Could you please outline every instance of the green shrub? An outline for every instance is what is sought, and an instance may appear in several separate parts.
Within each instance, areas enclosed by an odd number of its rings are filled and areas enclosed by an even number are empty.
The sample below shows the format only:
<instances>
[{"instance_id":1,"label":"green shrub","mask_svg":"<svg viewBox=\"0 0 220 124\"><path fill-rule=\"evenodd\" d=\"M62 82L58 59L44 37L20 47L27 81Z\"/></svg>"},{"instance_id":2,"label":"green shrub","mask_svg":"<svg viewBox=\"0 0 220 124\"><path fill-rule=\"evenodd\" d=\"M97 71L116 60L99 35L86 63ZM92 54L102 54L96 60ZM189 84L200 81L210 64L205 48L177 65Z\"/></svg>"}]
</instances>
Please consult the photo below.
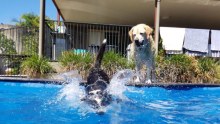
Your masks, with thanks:
<instances>
[{"instance_id":1,"label":"green shrub","mask_svg":"<svg viewBox=\"0 0 220 124\"><path fill-rule=\"evenodd\" d=\"M0 33L0 50L2 54L16 54L15 42L11 39L8 39L4 34Z\"/></svg>"},{"instance_id":2,"label":"green shrub","mask_svg":"<svg viewBox=\"0 0 220 124\"><path fill-rule=\"evenodd\" d=\"M157 60L156 64L157 68L156 67L157 78L159 82L172 82L191 83L212 83L218 81L220 78L219 79L220 64L216 62L212 59L208 58L200 58L196 59L195 57L191 57L186 55L173 55L169 57L158 56L156 60Z\"/></svg>"},{"instance_id":3,"label":"green shrub","mask_svg":"<svg viewBox=\"0 0 220 124\"><path fill-rule=\"evenodd\" d=\"M219 62L216 68L216 72L217 72L215 76L215 81L216 83L220 83L220 65Z\"/></svg>"},{"instance_id":4,"label":"green shrub","mask_svg":"<svg viewBox=\"0 0 220 124\"><path fill-rule=\"evenodd\" d=\"M67 51L65 52L64 52L59 60L63 66L64 66L66 71L73 70L78 70L84 79L88 76L90 70L93 66L95 58L96 57L90 54L91 53L80 54L76 54L71 51ZM133 68L134 68L134 64L132 62L130 63L127 62L126 58L125 58L118 54L111 51L112 52L106 52L104 55L102 63L102 69L105 70L110 77L118 70L120 69Z\"/></svg>"},{"instance_id":5,"label":"green shrub","mask_svg":"<svg viewBox=\"0 0 220 124\"><path fill-rule=\"evenodd\" d=\"M83 70L90 69L92 65L93 61L93 57L88 53L82 54L76 54L71 51L65 51L67 52L63 52L61 58L59 60L61 63L65 68L65 70L69 70L78 69Z\"/></svg>"},{"instance_id":6,"label":"green shrub","mask_svg":"<svg viewBox=\"0 0 220 124\"><path fill-rule=\"evenodd\" d=\"M93 63L93 57L92 55L88 53L82 54L78 54L74 53L71 51L66 51L62 53L62 55L59 60L63 66L64 66L66 71L73 70L78 70L80 74L81 74L83 78L87 77L88 74L91 67L92 67Z\"/></svg>"},{"instance_id":7,"label":"green shrub","mask_svg":"<svg viewBox=\"0 0 220 124\"><path fill-rule=\"evenodd\" d=\"M113 51L109 51L105 53L103 59L102 66L103 70L105 70L108 74L112 76L112 75L116 73L116 71L124 69L134 69L135 65L134 66L134 62L128 62L126 58L117 53L116 53Z\"/></svg>"},{"instance_id":8,"label":"green shrub","mask_svg":"<svg viewBox=\"0 0 220 124\"><path fill-rule=\"evenodd\" d=\"M47 59L42 57L43 58L40 58L36 55L34 55L30 57L23 61L21 65L21 69L22 73L27 75L31 77L36 77L38 78L44 76L44 74L48 73L53 71L51 66L50 66L48 62L50 62Z\"/></svg>"},{"instance_id":9,"label":"green shrub","mask_svg":"<svg viewBox=\"0 0 220 124\"><path fill-rule=\"evenodd\" d=\"M215 82L219 79L220 79L218 76L218 75L220 72L220 70L218 70L220 65L219 62L215 61L214 59L205 57L206 58L203 58L199 59L199 67L201 71L201 79L203 79L203 82Z\"/></svg>"},{"instance_id":10,"label":"green shrub","mask_svg":"<svg viewBox=\"0 0 220 124\"><path fill-rule=\"evenodd\" d=\"M164 57L159 58L160 60L157 59L157 67L156 71L157 73L157 77L160 82L192 82L196 76L198 72L197 63L195 59L191 57L189 57L185 55L173 55L173 56L166 58L162 58Z\"/></svg>"},{"instance_id":11,"label":"green shrub","mask_svg":"<svg viewBox=\"0 0 220 124\"><path fill-rule=\"evenodd\" d=\"M219 62L209 58L201 58L199 59L185 55L174 55L169 57L165 57L162 54L157 56L156 61L156 73L158 81L159 82L170 83L168 82L183 83L207 83L220 82L220 66ZM89 71L93 65L95 58L96 57L88 53L84 54L75 54L71 51L67 51L62 54L62 55L60 59L59 59L61 63L65 68L65 70L78 70L84 79L88 76ZM116 71L123 69L134 69L135 65L134 62L128 62L127 59L120 55L112 51L110 51L105 53L103 58L102 65L102 69L106 71L109 76L112 77L112 75L116 73Z\"/></svg>"}]
</instances>

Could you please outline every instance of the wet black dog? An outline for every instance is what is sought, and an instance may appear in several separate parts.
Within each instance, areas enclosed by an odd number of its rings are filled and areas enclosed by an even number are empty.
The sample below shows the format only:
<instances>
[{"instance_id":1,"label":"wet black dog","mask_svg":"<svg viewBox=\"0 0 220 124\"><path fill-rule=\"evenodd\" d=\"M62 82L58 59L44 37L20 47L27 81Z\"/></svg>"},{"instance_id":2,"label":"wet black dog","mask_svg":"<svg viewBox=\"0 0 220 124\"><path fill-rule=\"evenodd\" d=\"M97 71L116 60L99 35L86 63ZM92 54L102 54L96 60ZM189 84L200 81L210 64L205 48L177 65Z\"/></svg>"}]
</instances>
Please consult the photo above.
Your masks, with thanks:
<instances>
[{"instance_id":1,"label":"wet black dog","mask_svg":"<svg viewBox=\"0 0 220 124\"><path fill-rule=\"evenodd\" d=\"M107 89L108 86L110 82L109 83L109 78L107 74L101 69L101 63L105 50L106 44L106 40L104 40L101 46L97 55L94 67L90 70L90 73L87 79L87 83L85 88L86 92L86 96L84 99L87 103L91 105L96 109L98 109L102 107L103 106L107 106L111 101L111 95L108 94Z\"/></svg>"}]
</instances>

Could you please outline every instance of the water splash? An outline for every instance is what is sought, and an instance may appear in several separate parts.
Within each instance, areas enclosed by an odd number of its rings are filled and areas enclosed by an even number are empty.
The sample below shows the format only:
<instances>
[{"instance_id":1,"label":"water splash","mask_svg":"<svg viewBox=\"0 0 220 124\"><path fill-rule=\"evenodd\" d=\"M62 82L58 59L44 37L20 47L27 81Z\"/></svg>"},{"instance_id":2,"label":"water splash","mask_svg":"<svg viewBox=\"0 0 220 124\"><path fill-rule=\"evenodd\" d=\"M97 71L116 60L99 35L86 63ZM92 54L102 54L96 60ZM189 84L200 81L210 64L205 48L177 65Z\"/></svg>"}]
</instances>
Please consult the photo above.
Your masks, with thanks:
<instances>
[{"instance_id":1,"label":"water splash","mask_svg":"<svg viewBox=\"0 0 220 124\"><path fill-rule=\"evenodd\" d=\"M65 80L66 84L63 87L59 92L55 101L56 101L56 104L65 104L67 109L68 108L74 109L79 111L77 112L81 114L81 115L85 115L90 112L95 112L87 105L81 100L85 97L85 90L83 86L80 86L80 82L82 82L82 78L76 77L72 77L72 75L75 75L76 71L71 71L61 74L61 75Z\"/></svg>"},{"instance_id":2,"label":"water splash","mask_svg":"<svg viewBox=\"0 0 220 124\"><path fill-rule=\"evenodd\" d=\"M124 94L124 92L129 90L129 87L126 86L126 83L130 82L131 78L131 76L132 78L134 74L132 70L127 69L125 70L121 70L116 73L113 77L110 82L110 84L107 90L108 90L110 94L111 94L117 98L124 100L127 100L127 98Z\"/></svg>"},{"instance_id":3,"label":"water splash","mask_svg":"<svg viewBox=\"0 0 220 124\"><path fill-rule=\"evenodd\" d=\"M74 78L70 75L72 75L77 72L73 71L70 71L62 74L61 75L65 80L67 82L59 92L56 99L54 103L59 104L65 104L66 108L70 108L76 110L78 110L78 113L81 115L85 115L89 113L95 113L98 111L96 110L95 110L90 106L81 100L86 96L84 95L86 95L84 87L79 85L82 80L82 78ZM115 110L115 108L120 108L120 101L126 101L130 100L126 97L125 93L126 91L131 92L137 92L131 89L133 88L131 88L126 86L126 82L127 83L132 80L130 79L133 77L134 73L132 70L127 69L125 70L121 70L116 73L111 80L110 83L109 87L107 89L108 93L112 95L114 100L112 104L110 104L110 106L100 108L102 112L105 112L109 110L114 111L119 111L120 109ZM113 106L117 106L118 103L119 107L115 107Z\"/></svg>"}]
</instances>

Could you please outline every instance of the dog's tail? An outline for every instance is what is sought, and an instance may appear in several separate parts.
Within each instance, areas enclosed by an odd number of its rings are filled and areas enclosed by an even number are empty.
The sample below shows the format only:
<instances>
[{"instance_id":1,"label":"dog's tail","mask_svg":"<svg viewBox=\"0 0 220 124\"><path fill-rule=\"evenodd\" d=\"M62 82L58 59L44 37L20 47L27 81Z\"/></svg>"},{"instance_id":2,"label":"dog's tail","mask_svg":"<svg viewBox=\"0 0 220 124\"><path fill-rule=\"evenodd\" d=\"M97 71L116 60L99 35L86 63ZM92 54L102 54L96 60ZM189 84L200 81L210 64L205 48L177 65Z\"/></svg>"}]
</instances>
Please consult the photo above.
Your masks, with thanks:
<instances>
[{"instance_id":1,"label":"dog's tail","mask_svg":"<svg viewBox=\"0 0 220 124\"><path fill-rule=\"evenodd\" d=\"M107 45L107 41L108 40L104 39L102 44L97 55L95 63L95 68L100 68L101 66L101 62L105 51L106 43Z\"/></svg>"}]
</instances>

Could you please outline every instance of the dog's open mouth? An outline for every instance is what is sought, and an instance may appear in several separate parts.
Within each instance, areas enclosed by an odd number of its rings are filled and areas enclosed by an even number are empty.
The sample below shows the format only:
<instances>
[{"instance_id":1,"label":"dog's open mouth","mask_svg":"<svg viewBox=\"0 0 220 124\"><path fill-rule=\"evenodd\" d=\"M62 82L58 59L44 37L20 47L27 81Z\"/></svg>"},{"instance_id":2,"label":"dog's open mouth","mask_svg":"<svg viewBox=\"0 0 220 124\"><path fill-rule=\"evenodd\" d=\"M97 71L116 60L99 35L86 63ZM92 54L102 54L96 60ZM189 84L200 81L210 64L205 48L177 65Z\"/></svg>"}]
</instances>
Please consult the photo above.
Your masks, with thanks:
<instances>
[{"instance_id":1,"label":"dog's open mouth","mask_svg":"<svg viewBox=\"0 0 220 124\"><path fill-rule=\"evenodd\" d=\"M139 47L143 45L143 41L141 42L137 40L136 39L135 43L137 47Z\"/></svg>"}]
</instances>

